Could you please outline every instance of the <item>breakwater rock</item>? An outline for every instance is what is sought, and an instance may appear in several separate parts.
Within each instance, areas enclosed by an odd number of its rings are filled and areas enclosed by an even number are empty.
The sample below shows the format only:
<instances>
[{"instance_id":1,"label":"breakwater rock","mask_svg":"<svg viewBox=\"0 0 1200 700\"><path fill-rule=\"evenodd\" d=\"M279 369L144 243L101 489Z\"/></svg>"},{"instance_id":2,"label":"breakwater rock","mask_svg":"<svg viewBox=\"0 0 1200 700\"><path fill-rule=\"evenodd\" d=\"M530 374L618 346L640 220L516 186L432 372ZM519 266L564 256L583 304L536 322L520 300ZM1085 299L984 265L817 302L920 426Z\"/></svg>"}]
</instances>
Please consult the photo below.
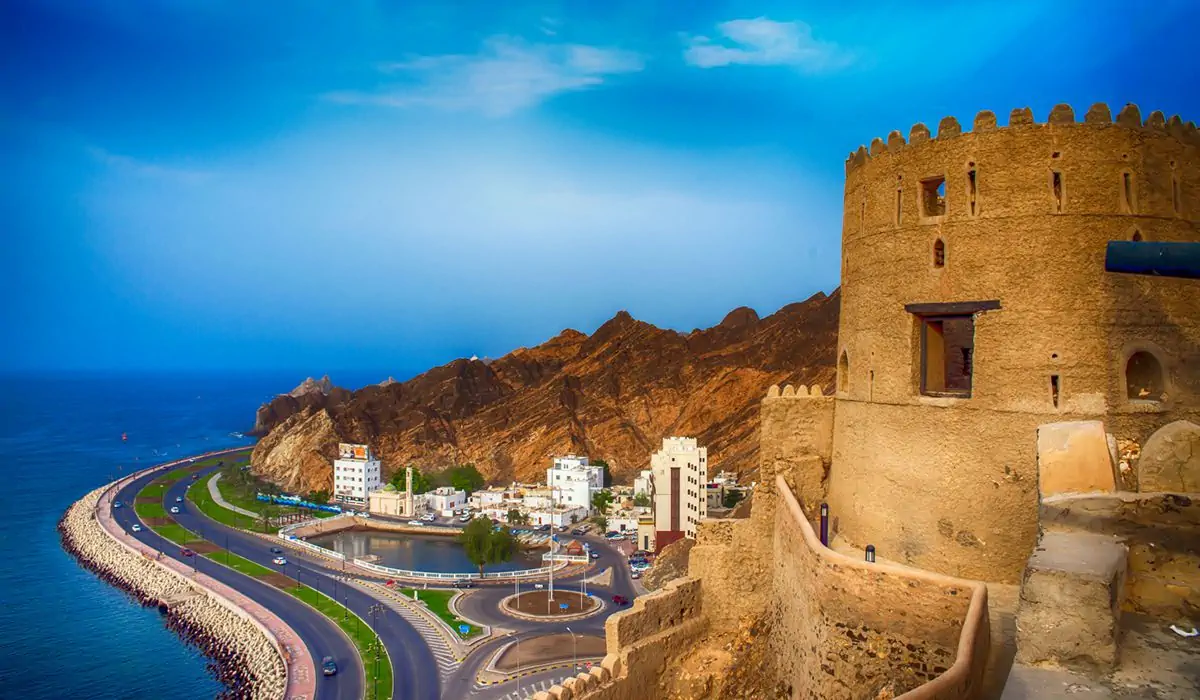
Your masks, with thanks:
<instances>
[{"instance_id":1,"label":"breakwater rock","mask_svg":"<svg viewBox=\"0 0 1200 700\"><path fill-rule=\"evenodd\" d=\"M249 620L232 610L209 591L150 557L139 553L119 542L96 519L96 508L107 486L88 494L68 508L58 525L63 547L85 567L104 580L125 591L141 605L157 607L165 616L167 626L209 657L212 674L227 687L219 698L263 700L284 698L287 687L287 671L281 652L274 639Z\"/></svg>"}]
</instances>

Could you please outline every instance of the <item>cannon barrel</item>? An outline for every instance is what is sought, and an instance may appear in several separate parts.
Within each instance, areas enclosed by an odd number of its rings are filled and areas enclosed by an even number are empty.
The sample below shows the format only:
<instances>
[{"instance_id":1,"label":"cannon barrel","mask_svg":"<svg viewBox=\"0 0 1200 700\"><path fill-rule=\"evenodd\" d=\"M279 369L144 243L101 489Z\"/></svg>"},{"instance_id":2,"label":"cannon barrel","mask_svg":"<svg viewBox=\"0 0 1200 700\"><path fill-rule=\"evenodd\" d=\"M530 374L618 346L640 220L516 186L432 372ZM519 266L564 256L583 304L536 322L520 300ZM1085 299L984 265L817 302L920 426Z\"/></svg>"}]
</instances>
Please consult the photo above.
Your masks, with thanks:
<instances>
[{"instance_id":1,"label":"cannon barrel","mask_svg":"<svg viewBox=\"0 0 1200 700\"><path fill-rule=\"evenodd\" d=\"M1105 270L1109 272L1179 278L1200 279L1200 243L1174 242L1110 241L1107 245L1105 264Z\"/></svg>"}]
</instances>

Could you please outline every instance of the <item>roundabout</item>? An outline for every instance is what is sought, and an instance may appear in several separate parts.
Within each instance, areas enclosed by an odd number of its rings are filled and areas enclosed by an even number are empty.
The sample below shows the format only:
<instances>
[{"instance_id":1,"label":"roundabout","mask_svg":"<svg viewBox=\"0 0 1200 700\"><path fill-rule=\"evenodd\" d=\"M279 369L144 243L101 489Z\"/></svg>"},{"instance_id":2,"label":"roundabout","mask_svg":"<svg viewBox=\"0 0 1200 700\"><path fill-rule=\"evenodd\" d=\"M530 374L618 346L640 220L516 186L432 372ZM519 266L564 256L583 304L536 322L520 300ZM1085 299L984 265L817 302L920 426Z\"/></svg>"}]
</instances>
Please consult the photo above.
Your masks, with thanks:
<instances>
[{"instance_id":1,"label":"roundabout","mask_svg":"<svg viewBox=\"0 0 1200 700\"><path fill-rule=\"evenodd\" d=\"M605 608L603 600L593 595L585 595L573 590L556 590L552 592L546 589L530 590L504 597L499 604L500 613L528 621L562 622L586 618L598 613Z\"/></svg>"}]
</instances>

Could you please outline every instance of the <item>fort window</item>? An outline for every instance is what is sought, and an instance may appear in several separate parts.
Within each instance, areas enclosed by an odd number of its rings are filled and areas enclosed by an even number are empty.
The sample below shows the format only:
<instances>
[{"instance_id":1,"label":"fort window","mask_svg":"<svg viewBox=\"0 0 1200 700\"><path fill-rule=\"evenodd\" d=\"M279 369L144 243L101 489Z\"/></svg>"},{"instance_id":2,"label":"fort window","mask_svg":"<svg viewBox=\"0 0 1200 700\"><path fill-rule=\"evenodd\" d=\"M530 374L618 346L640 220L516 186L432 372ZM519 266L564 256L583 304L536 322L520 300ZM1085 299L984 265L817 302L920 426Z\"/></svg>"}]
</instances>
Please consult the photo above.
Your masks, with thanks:
<instances>
[{"instance_id":1,"label":"fort window","mask_svg":"<svg viewBox=\"0 0 1200 700\"><path fill-rule=\"evenodd\" d=\"M977 213L977 171L972 167L968 172L969 203L970 215L974 217Z\"/></svg>"},{"instance_id":2,"label":"fort window","mask_svg":"<svg viewBox=\"0 0 1200 700\"><path fill-rule=\"evenodd\" d=\"M898 227L902 222L902 218L901 214L902 210L902 188L898 187L896 191L895 216L895 223Z\"/></svg>"},{"instance_id":3,"label":"fort window","mask_svg":"<svg viewBox=\"0 0 1200 700\"><path fill-rule=\"evenodd\" d=\"M930 396L949 396L970 397L973 359L974 315L969 315L951 316L923 317L919 319L921 323L921 393Z\"/></svg>"},{"instance_id":4,"label":"fort window","mask_svg":"<svg viewBox=\"0 0 1200 700\"><path fill-rule=\"evenodd\" d=\"M928 217L944 216L946 210L945 191L945 176L925 179L921 181L922 201L922 215Z\"/></svg>"},{"instance_id":5,"label":"fort window","mask_svg":"<svg viewBox=\"0 0 1200 700\"><path fill-rule=\"evenodd\" d=\"M1130 400L1155 401L1162 400L1164 392L1164 378L1162 366L1158 359L1151 353L1146 351L1137 351L1130 356L1126 364L1125 373L1127 396Z\"/></svg>"},{"instance_id":6,"label":"fort window","mask_svg":"<svg viewBox=\"0 0 1200 700\"><path fill-rule=\"evenodd\" d=\"M941 239L937 239L934 244L934 266L938 268L944 267L945 263L945 244Z\"/></svg>"},{"instance_id":7,"label":"fort window","mask_svg":"<svg viewBox=\"0 0 1200 700\"><path fill-rule=\"evenodd\" d=\"M1180 205L1180 191L1178 178L1173 173L1171 183L1173 213L1177 215L1181 214Z\"/></svg>"},{"instance_id":8,"label":"fort window","mask_svg":"<svg viewBox=\"0 0 1200 700\"><path fill-rule=\"evenodd\" d=\"M1135 229L1135 230L1131 237L1131 241L1138 242L1143 241L1143 237L1140 231Z\"/></svg>"},{"instance_id":9,"label":"fort window","mask_svg":"<svg viewBox=\"0 0 1200 700\"><path fill-rule=\"evenodd\" d=\"M1055 213L1062 213L1063 188L1062 175L1060 171L1052 171L1052 190L1055 202Z\"/></svg>"},{"instance_id":10,"label":"fort window","mask_svg":"<svg viewBox=\"0 0 1200 700\"><path fill-rule=\"evenodd\" d=\"M1052 405L1056 408L1058 408L1060 403L1060 376L1056 374L1050 376Z\"/></svg>"},{"instance_id":11,"label":"fort window","mask_svg":"<svg viewBox=\"0 0 1200 700\"><path fill-rule=\"evenodd\" d=\"M839 359L838 372L838 392L846 392L848 389L848 378L849 374L848 357L847 353L844 349Z\"/></svg>"}]
</instances>

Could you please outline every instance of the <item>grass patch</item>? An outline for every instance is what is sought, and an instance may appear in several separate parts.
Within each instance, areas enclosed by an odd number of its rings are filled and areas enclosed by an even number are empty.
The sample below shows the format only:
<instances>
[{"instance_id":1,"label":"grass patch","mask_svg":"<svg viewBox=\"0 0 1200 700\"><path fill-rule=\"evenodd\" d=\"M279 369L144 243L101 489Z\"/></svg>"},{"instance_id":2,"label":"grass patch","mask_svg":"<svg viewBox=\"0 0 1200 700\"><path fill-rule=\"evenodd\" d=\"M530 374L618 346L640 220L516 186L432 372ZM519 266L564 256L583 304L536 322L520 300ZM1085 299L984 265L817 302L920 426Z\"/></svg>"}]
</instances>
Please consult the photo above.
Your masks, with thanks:
<instances>
[{"instance_id":1,"label":"grass patch","mask_svg":"<svg viewBox=\"0 0 1200 700\"><path fill-rule=\"evenodd\" d=\"M140 518L167 518L167 512L161 502L145 502L143 503L136 503L134 507L135 511Z\"/></svg>"},{"instance_id":2,"label":"grass patch","mask_svg":"<svg viewBox=\"0 0 1200 700\"><path fill-rule=\"evenodd\" d=\"M341 627L359 650L366 673L366 685L367 697L382 700L391 700L393 687L391 663L386 651L382 646L377 636L364 621L327 596L307 586L292 587L284 590L321 612ZM378 678L378 696L374 695L373 688L377 685L373 682L375 666L375 649L379 649Z\"/></svg>"},{"instance_id":3,"label":"grass patch","mask_svg":"<svg viewBox=\"0 0 1200 700\"><path fill-rule=\"evenodd\" d=\"M226 477L217 480L217 489L225 501L237 507L254 512L260 513L267 503L256 498L258 489L252 486L235 483ZM302 512L309 516L320 518L335 517L338 513L298 508L292 508L295 512ZM276 506L282 508L291 508L287 506Z\"/></svg>"},{"instance_id":4,"label":"grass patch","mask_svg":"<svg viewBox=\"0 0 1200 700\"><path fill-rule=\"evenodd\" d=\"M220 551L203 555L207 558L225 565L237 571L256 578L262 578L275 573L274 571L249 560L234 554L225 549Z\"/></svg>"},{"instance_id":5,"label":"grass patch","mask_svg":"<svg viewBox=\"0 0 1200 700\"><path fill-rule=\"evenodd\" d=\"M177 544L184 545L199 541L203 541L190 531L177 524L168 524L151 526L152 530L161 536Z\"/></svg>"},{"instance_id":6,"label":"grass patch","mask_svg":"<svg viewBox=\"0 0 1200 700\"><path fill-rule=\"evenodd\" d=\"M208 485L213 475L209 475L190 486L187 491L187 499L193 503L207 516L225 525L239 529L260 532L268 532L264 527L263 521L230 510L216 503L212 498Z\"/></svg>"},{"instance_id":7,"label":"grass patch","mask_svg":"<svg viewBox=\"0 0 1200 700\"><path fill-rule=\"evenodd\" d=\"M454 595L455 591L418 589L401 589L400 593L411 600L415 590L420 601L424 602L427 608L439 618L448 624L454 632L464 639L469 639L482 633L482 629L463 620L452 613L449 607L449 602ZM462 634L459 630L459 625L466 625L470 628L467 634Z\"/></svg>"}]
</instances>

